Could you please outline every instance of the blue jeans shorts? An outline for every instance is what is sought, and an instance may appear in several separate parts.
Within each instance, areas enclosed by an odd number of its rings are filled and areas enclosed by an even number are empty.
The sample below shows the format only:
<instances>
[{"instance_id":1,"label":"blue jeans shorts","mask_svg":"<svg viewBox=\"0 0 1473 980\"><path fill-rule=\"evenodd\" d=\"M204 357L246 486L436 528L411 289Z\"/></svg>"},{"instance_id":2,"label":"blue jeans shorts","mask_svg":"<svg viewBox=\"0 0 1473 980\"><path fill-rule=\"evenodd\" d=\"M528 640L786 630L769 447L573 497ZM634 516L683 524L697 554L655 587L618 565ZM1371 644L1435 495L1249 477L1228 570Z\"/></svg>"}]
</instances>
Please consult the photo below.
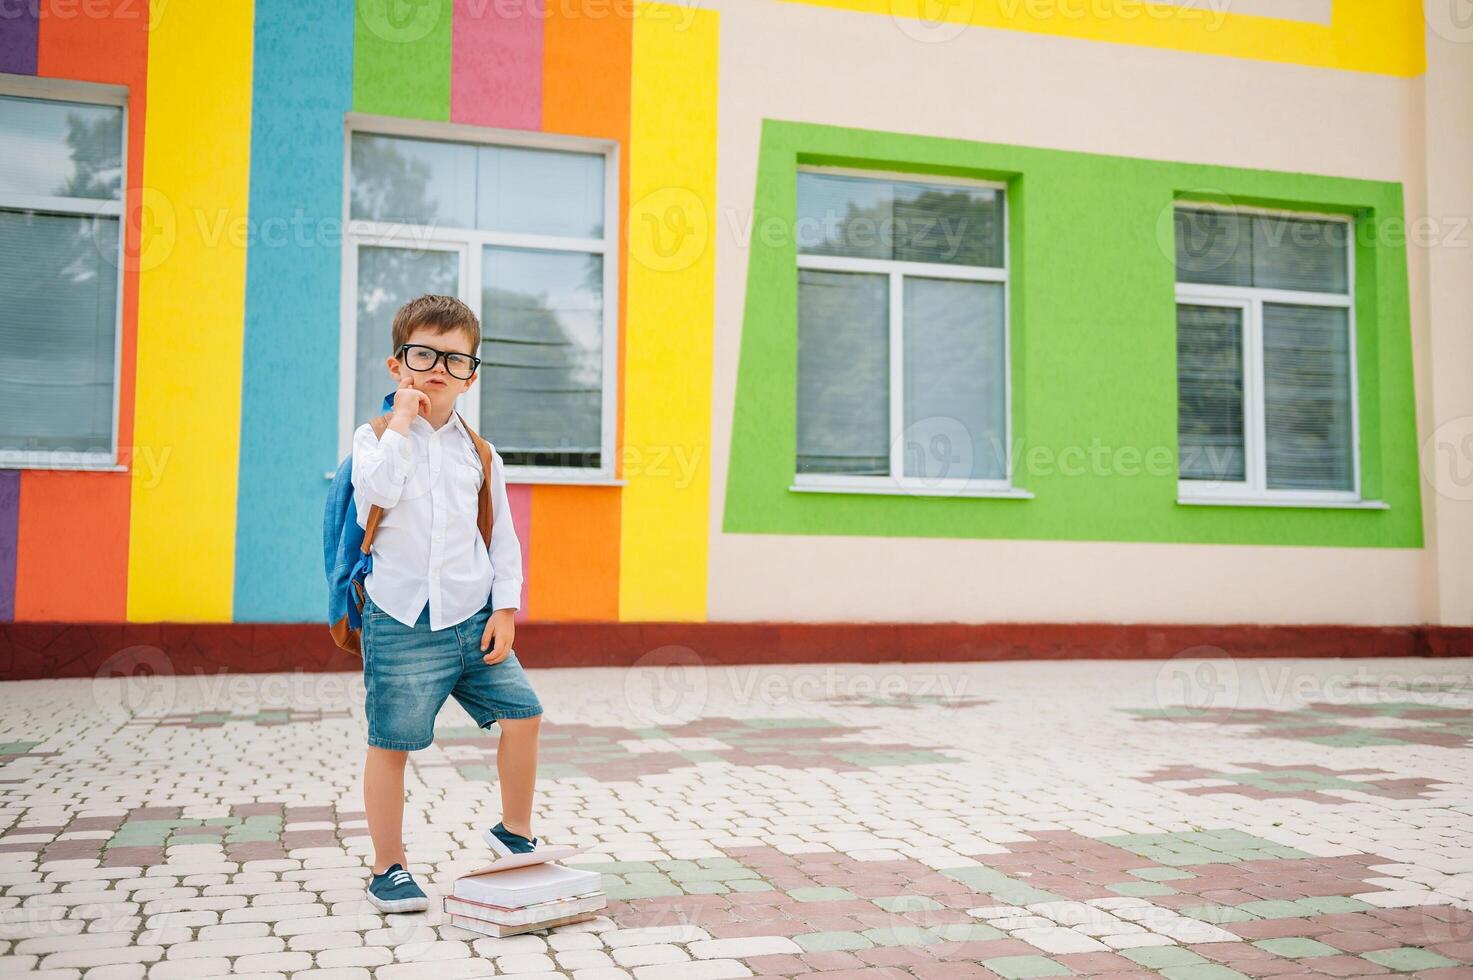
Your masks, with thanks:
<instances>
[{"instance_id":1,"label":"blue jeans shorts","mask_svg":"<svg viewBox=\"0 0 1473 980\"><path fill-rule=\"evenodd\" d=\"M500 663L486 665L480 641L492 612L489 605L457 625L431 631L428 604L415 627L406 627L366 596L362 614L362 645L369 746L405 751L422 749L432 744L435 718L448 697L453 695L480 728L487 728L499 719L519 719L539 715L544 711L513 650Z\"/></svg>"}]
</instances>

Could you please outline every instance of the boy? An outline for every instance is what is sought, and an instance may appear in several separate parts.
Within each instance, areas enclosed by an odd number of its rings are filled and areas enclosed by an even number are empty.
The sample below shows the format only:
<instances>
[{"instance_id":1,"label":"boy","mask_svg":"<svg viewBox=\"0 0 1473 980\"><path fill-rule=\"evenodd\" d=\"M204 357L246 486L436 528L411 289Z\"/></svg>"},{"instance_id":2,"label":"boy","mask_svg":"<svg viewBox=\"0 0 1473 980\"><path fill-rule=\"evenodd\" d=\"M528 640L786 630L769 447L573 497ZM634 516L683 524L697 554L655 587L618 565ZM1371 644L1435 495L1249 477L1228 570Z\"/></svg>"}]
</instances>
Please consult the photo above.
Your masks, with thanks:
<instances>
[{"instance_id":1,"label":"boy","mask_svg":"<svg viewBox=\"0 0 1473 980\"><path fill-rule=\"evenodd\" d=\"M478 496L484 473L473 440L455 410L456 399L475 380L481 336L479 322L469 307L450 296L424 295L405 304L394 317L388 370L399 386L392 396L392 419L379 439L368 422L355 431L351 475L358 522L364 527L372 504L384 508L371 545L372 567L366 578L361 637L365 680L368 745L364 776L365 811L375 854L367 899L384 912L423 911L429 900L407 869L401 834L407 753L431 745L435 716L451 694L480 727L502 726L497 758L503 820L482 834L498 857L537 849L531 823L541 707L511 647L522 582L521 560L499 454L492 450L492 528L489 549L477 527Z\"/></svg>"}]
</instances>

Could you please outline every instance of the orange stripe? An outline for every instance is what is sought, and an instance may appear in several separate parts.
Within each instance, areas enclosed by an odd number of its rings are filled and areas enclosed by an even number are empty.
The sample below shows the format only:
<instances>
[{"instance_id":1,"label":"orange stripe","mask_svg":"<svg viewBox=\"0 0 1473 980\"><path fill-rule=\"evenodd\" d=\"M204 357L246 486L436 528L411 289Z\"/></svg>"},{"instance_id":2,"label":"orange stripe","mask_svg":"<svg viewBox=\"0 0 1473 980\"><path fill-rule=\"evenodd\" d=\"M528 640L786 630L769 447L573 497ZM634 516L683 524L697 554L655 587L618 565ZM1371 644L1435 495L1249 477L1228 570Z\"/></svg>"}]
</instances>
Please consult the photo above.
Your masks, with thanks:
<instances>
[{"instance_id":1,"label":"orange stripe","mask_svg":"<svg viewBox=\"0 0 1473 980\"><path fill-rule=\"evenodd\" d=\"M619 147L619 215L628 214L632 3L615 2L611 16L594 18L557 4L547 4L543 54L542 131L617 140ZM618 614L621 489L616 488L540 485L533 488L533 527L529 602L537 620L615 620ZM627 228L622 220L618 230L617 388L619 405L623 400ZM616 416L615 457L617 470L623 434L622 411Z\"/></svg>"},{"instance_id":2,"label":"orange stripe","mask_svg":"<svg viewBox=\"0 0 1473 980\"><path fill-rule=\"evenodd\" d=\"M27 471L22 474L16 578L16 620L125 621L127 577L132 476L127 473ZM42 16L39 33L37 76L126 85L129 91L125 257L122 298L118 439L120 462L128 463L132 454L138 298L138 221L143 156L149 7L134 0L108 0L108 13L93 7L95 16Z\"/></svg>"},{"instance_id":3,"label":"orange stripe","mask_svg":"<svg viewBox=\"0 0 1473 980\"><path fill-rule=\"evenodd\" d=\"M529 592L537 621L616 620L618 616L620 490L612 487L591 487L539 485L532 487L532 539L535 557L530 564Z\"/></svg>"}]
</instances>

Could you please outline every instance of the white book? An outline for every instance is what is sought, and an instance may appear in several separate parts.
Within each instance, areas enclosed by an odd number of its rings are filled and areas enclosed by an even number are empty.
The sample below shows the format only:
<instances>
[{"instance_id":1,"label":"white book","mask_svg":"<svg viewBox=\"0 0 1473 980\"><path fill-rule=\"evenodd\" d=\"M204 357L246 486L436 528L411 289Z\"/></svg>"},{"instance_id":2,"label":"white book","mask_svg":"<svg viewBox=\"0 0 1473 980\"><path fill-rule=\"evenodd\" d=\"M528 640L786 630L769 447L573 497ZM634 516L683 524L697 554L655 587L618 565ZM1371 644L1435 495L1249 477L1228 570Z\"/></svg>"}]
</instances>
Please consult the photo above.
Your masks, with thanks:
<instances>
[{"instance_id":1,"label":"white book","mask_svg":"<svg viewBox=\"0 0 1473 980\"><path fill-rule=\"evenodd\" d=\"M472 918L502 925L522 925L554 920L571 914L596 911L607 907L607 898L601 891L548 902L544 902L518 909L506 909L445 895L442 900L443 907L447 914L458 917Z\"/></svg>"},{"instance_id":2,"label":"white book","mask_svg":"<svg viewBox=\"0 0 1473 980\"><path fill-rule=\"evenodd\" d=\"M513 909L601 890L603 877L599 872L569 868L552 862L545 862L488 873L463 877L456 880L452 894L457 898L505 909Z\"/></svg>"},{"instance_id":3,"label":"white book","mask_svg":"<svg viewBox=\"0 0 1473 980\"><path fill-rule=\"evenodd\" d=\"M550 920L518 925L505 925L451 913L449 917L450 924L469 931L495 937L507 937L523 933L553 928L559 926L592 919L595 914L591 911L567 914Z\"/></svg>"}]
</instances>

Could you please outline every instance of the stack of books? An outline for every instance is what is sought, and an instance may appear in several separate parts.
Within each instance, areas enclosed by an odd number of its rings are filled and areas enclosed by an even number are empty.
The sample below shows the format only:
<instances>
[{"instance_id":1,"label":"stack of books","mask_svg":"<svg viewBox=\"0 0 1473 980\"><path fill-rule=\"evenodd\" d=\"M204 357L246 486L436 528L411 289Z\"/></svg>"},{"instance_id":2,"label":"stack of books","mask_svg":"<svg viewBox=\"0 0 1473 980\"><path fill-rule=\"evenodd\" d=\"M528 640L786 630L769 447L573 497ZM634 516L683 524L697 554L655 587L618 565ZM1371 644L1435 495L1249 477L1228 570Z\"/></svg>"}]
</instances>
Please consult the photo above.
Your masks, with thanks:
<instances>
[{"instance_id":1,"label":"stack of books","mask_svg":"<svg viewBox=\"0 0 1473 980\"><path fill-rule=\"evenodd\" d=\"M607 904L600 872L574 869L555 863L554 858L571 856L585 848L545 848L528 854L505 857L456 879L451 894L443 897L443 907L452 925L489 936L504 937L590 919Z\"/></svg>"}]
</instances>

